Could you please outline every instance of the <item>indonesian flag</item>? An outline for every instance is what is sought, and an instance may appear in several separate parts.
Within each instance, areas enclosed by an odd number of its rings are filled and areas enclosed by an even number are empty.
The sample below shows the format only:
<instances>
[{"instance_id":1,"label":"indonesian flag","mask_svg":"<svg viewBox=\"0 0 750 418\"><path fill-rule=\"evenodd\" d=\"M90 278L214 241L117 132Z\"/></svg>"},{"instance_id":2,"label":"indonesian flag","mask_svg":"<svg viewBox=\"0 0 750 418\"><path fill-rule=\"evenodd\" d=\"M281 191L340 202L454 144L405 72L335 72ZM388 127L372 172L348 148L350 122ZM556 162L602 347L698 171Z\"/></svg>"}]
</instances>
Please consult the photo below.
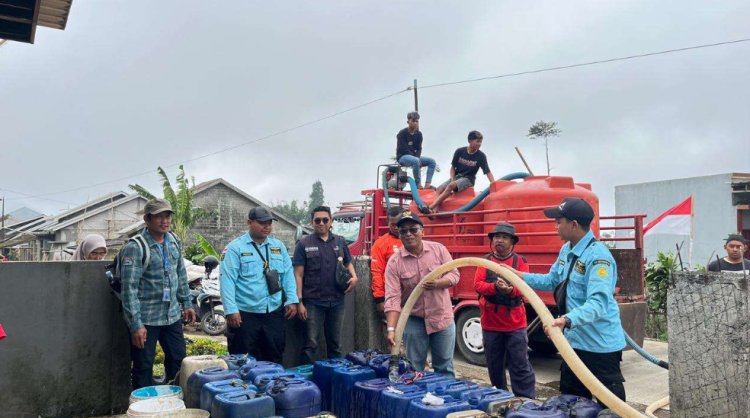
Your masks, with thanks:
<instances>
[{"instance_id":1,"label":"indonesian flag","mask_svg":"<svg viewBox=\"0 0 750 418\"><path fill-rule=\"evenodd\" d=\"M664 234L687 235L691 235L691 219L693 215L693 201L691 195L686 200L671 208L647 224L643 229L644 235L651 234Z\"/></svg>"}]
</instances>

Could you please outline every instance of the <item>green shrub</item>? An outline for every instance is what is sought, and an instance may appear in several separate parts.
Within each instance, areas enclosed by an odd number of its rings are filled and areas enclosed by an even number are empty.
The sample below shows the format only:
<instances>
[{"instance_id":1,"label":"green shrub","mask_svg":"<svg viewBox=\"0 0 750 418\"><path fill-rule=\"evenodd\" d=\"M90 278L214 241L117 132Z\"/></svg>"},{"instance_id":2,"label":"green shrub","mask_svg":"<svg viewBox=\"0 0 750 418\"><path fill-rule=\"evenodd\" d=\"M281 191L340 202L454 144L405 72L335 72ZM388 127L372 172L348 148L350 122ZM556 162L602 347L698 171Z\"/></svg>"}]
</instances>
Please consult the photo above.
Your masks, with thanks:
<instances>
[{"instance_id":1,"label":"green shrub","mask_svg":"<svg viewBox=\"0 0 750 418\"><path fill-rule=\"evenodd\" d=\"M228 354L227 348L218 342L207 338L194 338L196 339L185 338L187 356L212 355L210 354L221 356ZM165 372L164 369L164 364L165 356L160 344L157 344L153 372L153 376L163 376Z\"/></svg>"},{"instance_id":2,"label":"green shrub","mask_svg":"<svg viewBox=\"0 0 750 418\"><path fill-rule=\"evenodd\" d=\"M677 266L675 260L675 256L671 253L666 253L658 252L656 261L648 265L645 272L646 294L646 300L648 307L648 313L646 321L646 335L652 338L656 338L665 342L668 336L667 323L667 298L669 282L672 275L676 270Z\"/></svg>"}]
</instances>

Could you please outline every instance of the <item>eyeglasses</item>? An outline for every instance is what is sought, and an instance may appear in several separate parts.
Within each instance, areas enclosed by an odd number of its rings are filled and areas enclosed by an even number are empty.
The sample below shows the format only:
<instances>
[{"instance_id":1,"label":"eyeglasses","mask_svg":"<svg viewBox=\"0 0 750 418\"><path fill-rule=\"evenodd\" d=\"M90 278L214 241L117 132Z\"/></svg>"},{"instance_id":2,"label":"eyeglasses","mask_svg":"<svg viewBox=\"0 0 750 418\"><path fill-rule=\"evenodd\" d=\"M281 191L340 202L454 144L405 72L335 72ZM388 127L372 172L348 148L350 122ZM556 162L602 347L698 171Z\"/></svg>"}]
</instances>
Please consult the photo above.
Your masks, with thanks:
<instances>
[{"instance_id":1,"label":"eyeglasses","mask_svg":"<svg viewBox=\"0 0 750 418\"><path fill-rule=\"evenodd\" d=\"M314 221L315 224L328 224L330 221L330 219L328 218L315 218Z\"/></svg>"},{"instance_id":2,"label":"eyeglasses","mask_svg":"<svg viewBox=\"0 0 750 418\"><path fill-rule=\"evenodd\" d=\"M399 231L399 235L406 235L410 233L415 236L421 229L420 227L414 226L415 227L403 228L399 228L398 233Z\"/></svg>"}]
</instances>

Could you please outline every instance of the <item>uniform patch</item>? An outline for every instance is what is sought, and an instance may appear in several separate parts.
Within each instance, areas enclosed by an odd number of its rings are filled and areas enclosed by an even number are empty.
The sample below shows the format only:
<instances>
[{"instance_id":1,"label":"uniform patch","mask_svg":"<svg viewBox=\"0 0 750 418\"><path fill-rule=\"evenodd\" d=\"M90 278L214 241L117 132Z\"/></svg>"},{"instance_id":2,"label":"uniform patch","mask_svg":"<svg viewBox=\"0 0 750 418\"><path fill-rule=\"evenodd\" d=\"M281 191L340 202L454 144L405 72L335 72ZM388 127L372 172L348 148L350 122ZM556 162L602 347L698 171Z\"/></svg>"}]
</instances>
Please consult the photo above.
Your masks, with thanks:
<instances>
[{"instance_id":1,"label":"uniform patch","mask_svg":"<svg viewBox=\"0 0 750 418\"><path fill-rule=\"evenodd\" d=\"M128 256L124 257L123 258L122 262L123 266L132 266L133 264L133 258L131 257L126 257Z\"/></svg>"},{"instance_id":2,"label":"uniform patch","mask_svg":"<svg viewBox=\"0 0 750 418\"><path fill-rule=\"evenodd\" d=\"M586 269L585 267L585 263L581 262L582 261L577 261L575 267L575 272L582 275L585 274Z\"/></svg>"},{"instance_id":3,"label":"uniform patch","mask_svg":"<svg viewBox=\"0 0 750 418\"><path fill-rule=\"evenodd\" d=\"M605 267L599 267L596 271L597 276L600 278L604 278L608 276L608 269Z\"/></svg>"},{"instance_id":4,"label":"uniform patch","mask_svg":"<svg viewBox=\"0 0 750 418\"><path fill-rule=\"evenodd\" d=\"M559 264L560 266L564 266L566 264L566 260L559 260Z\"/></svg>"},{"instance_id":5,"label":"uniform patch","mask_svg":"<svg viewBox=\"0 0 750 418\"><path fill-rule=\"evenodd\" d=\"M610 267L611 265L609 261L605 260L596 260L591 264L596 265L604 265Z\"/></svg>"},{"instance_id":6,"label":"uniform patch","mask_svg":"<svg viewBox=\"0 0 750 418\"><path fill-rule=\"evenodd\" d=\"M240 254L242 258L243 257L246 256L250 256L250 257L254 256L254 253L250 252L244 252Z\"/></svg>"},{"instance_id":7,"label":"uniform patch","mask_svg":"<svg viewBox=\"0 0 750 418\"><path fill-rule=\"evenodd\" d=\"M274 254L281 254L281 248L277 247L271 247L270 250L271 253Z\"/></svg>"},{"instance_id":8,"label":"uniform patch","mask_svg":"<svg viewBox=\"0 0 750 418\"><path fill-rule=\"evenodd\" d=\"M317 246L315 247L305 247L305 252L312 252L317 251L319 250Z\"/></svg>"}]
</instances>

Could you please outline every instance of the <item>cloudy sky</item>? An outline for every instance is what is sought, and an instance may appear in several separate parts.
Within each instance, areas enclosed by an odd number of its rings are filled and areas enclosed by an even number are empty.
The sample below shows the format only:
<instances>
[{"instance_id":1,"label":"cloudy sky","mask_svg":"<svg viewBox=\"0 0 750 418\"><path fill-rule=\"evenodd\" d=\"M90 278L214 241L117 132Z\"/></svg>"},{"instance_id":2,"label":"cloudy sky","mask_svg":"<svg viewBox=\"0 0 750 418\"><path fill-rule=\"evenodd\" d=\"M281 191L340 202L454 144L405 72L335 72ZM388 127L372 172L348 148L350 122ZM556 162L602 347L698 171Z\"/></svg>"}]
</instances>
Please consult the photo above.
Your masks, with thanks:
<instances>
[{"instance_id":1,"label":"cloudy sky","mask_svg":"<svg viewBox=\"0 0 750 418\"><path fill-rule=\"evenodd\" d=\"M361 189L375 187L376 166L395 156L395 138L414 102L410 91L311 125L263 140L258 139L405 89L417 78L420 86L560 66L692 46L749 38L750 3L746 1L600 1L558 2L341 1L337 2L197 1L79 1L74 1L66 31L38 28L34 45L7 42L0 50L0 195L7 197L6 211L25 206L50 214L137 182L157 190L156 166L166 166L172 176L181 161L198 182L222 177L265 202L308 198L313 181L322 180L328 204L357 199ZM535 172L545 172L544 147L524 137L530 125L539 120L557 121L563 134L550 142L552 173L591 183L600 197L602 213L614 213L614 185L737 171L750 172L747 120L750 113L750 41L736 44L564 70L418 90L425 154L436 158L443 169L435 181L445 180L452 154L473 128L485 133L484 151L496 176L524 169L513 148L519 145ZM476 189L486 188L487 179L479 178ZM246 143L227 152L198 157Z\"/></svg>"}]
</instances>

